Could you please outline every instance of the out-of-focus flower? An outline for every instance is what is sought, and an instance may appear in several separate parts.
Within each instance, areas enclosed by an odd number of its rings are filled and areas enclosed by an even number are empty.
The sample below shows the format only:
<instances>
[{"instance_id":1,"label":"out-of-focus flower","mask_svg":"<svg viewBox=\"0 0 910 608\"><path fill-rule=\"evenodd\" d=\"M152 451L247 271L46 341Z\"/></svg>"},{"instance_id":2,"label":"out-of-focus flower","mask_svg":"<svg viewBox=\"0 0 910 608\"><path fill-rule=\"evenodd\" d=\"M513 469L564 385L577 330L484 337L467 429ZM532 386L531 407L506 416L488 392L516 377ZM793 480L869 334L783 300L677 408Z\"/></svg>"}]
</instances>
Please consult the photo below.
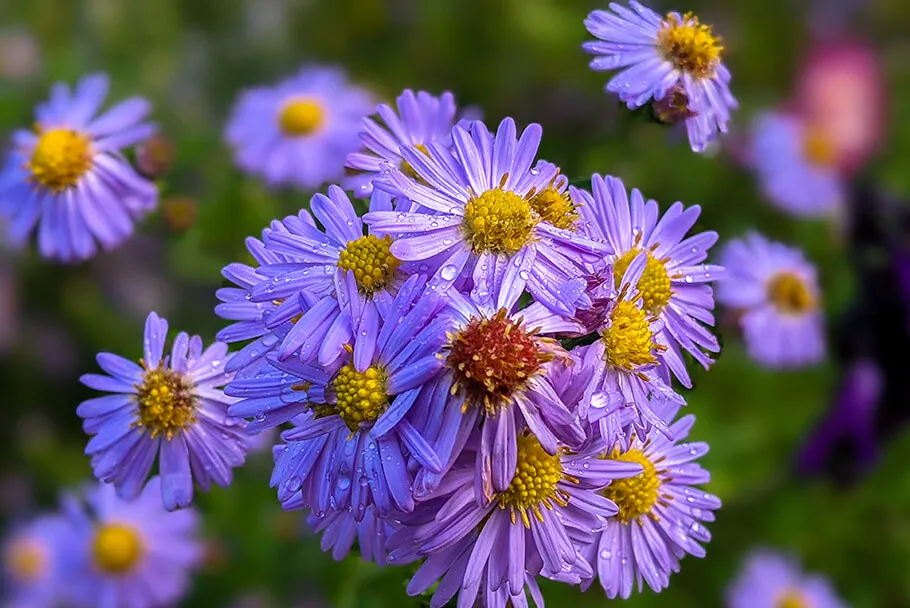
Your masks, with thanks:
<instances>
[{"instance_id":1,"label":"out-of-focus flower","mask_svg":"<svg viewBox=\"0 0 910 608\"><path fill-rule=\"evenodd\" d=\"M34 131L20 130L13 134L13 146L0 173L0 214L8 219L7 236L14 245L23 245L37 225L38 247L44 257L71 263L94 256L98 242L104 250L114 249L133 233L135 222L157 206L158 192L155 186L137 173L122 155L122 150L146 139L154 133L156 127L144 121L150 110L149 102L140 98L132 98L118 104L100 116L96 116L107 94L109 82L107 75L98 74L84 77L73 91L63 83L54 84L49 101L38 106Z\"/></svg>"},{"instance_id":2,"label":"out-of-focus flower","mask_svg":"<svg viewBox=\"0 0 910 608\"><path fill-rule=\"evenodd\" d=\"M198 214L198 204L193 198L186 196L176 196L167 198L162 201L162 214L166 222L171 229L176 232L184 232L188 230L195 224Z\"/></svg>"},{"instance_id":3,"label":"out-of-focus flower","mask_svg":"<svg viewBox=\"0 0 910 608\"><path fill-rule=\"evenodd\" d=\"M175 152L173 143L159 133L154 135L137 145L135 153L137 170L150 179L156 179L168 172L173 163Z\"/></svg>"},{"instance_id":4,"label":"out-of-focus flower","mask_svg":"<svg viewBox=\"0 0 910 608\"><path fill-rule=\"evenodd\" d=\"M543 129L535 123L527 127L517 140L515 122L509 117L501 122L494 136L482 122L471 123L469 130L457 125L452 131L454 151L436 141L426 146L426 152L414 146L402 147L401 154L414 171L414 178L393 167L374 180L374 187L412 202L418 211L413 213L389 211L367 213L363 220L378 234L401 235L391 246L391 253L403 261L425 262L428 274L435 271L430 286L443 291L455 283L470 281L472 298L480 304L495 297L502 285L519 292L525 288L542 304L555 311L572 314L580 296L583 300L585 282L578 278L587 263L595 263L610 252L610 248L574 232L557 227L561 221L553 216L545 220L535 208L533 199L555 188L559 168L549 163L534 164ZM563 214L575 214L575 208L569 203L562 207Z\"/></svg>"},{"instance_id":5,"label":"out-of-focus flower","mask_svg":"<svg viewBox=\"0 0 910 608\"><path fill-rule=\"evenodd\" d=\"M40 47L35 37L26 31L7 30L0 32L0 77L12 80L28 78L38 73L42 60Z\"/></svg>"},{"instance_id":6,"label":"out-of-focus flower","mask_svg":"<svg viewBox=\"0 0 910 608\"><path fill-rule=\"evenodd\" d=\"M803 573L795 560L766 549L761 549L753 552L747 559L739 576L732 584L727 592L726 601L727 608L846 608L846 604L838 598L829 582L821 576L810 576Z\"/></svg>"},{"instance_id":7,"label":"out-of-focus flower","mask_svg":"<svg viewBox=\"0 0 910 608\"><path fill-rule=\"evenodd\" d=\"M590 63L592 69L600 71L620 71L605 87L607 92L615 94L631 109L636 109L652 101L660 103L670 94L677 110L672 115L677 119L684 118L692 150L700 152L717 137L717 131L726 132L731 110L738 105L729 88L731 74L721 60L722 47L719 38L712 33L711 26L700 23L695 14L670 12L664 17L633 0L627 8L616 3L610 3L610 11L594 10L585 21L585 26L598 40L584 43L583 49L596 56ZM678 108L684 101L691 116L685 116ZM666 113L666 103L657 106L658 112Z\"/></svg>"},{"instance_id":8,"label":"out-of-focus flower","mask_svg":"<svg viewBox=\"0 0 910 608\"><path fill-rule=\"evenodd\" d=\"M241 94L226 128L225 138L234 150L237 164L243 170L262 176L271 185L291 184L306 189L314 189L325 182L338 180L343 176L345 158L359 147L360 120L374 109L368 92L349 83L341 69L314 66L304 68L295 76L272 87L257 87Z\"/></svg>"},{"instance_id":9,"label":"out-of-focus flower","mask_svg":"<svg viewBox=\"0 0 910 608\"><path fill-rule=\"evenodd\" d=\"M181 332L175 337L170 358L163 355L168 328L167 322L152 311L147 318L143 343L143 357L138 364L114 354L99 353L97 362L108 375L86 374L80 379L87 387L115 394L84 401L77 409L77 414L84 419L83 427L92 437L86 448L97 479L115 485L120 496L127 500L134 498L142 491L156 458L160 457L159 463L161 498L166 509L171 510L192 504L194 480L206 491L213 482L224 487L232 481L232 469L244 463L247 447L245 421L227 416L227 406L235 400L225 396L220 389L232 376L224 371L228 354L226 345L217 341L204 350L201 338Z\"/></svg>"},{"instance_id":10,"label":"out-of-focus flower","mask_svg":"<svg viewBox=\"0 0 910 608\"><path fill-rule=\"evenodd\" d=\"M707 369L713 361L706 352L719 352L718 341L704 325L714 325L714 303L713 290L709 283L723 277L724 269L718 265L704 264L709 250L719 237L715 231L705 231L685 237L700 216L700 207L696 205L686 208L679 202L673 204L662 217L654 199L646 202L638 188L631 191L631 201L622 180L611 176L602 177L595 174L592 178L592 194L578 189L571 190L585 221L585 229L591 238L606 241L614 253L605 258L612 268L612 277L618 289L624 274L636 256L643 252L647 254L647 263L635 287L641 293L643 310L660 321L654 338L663 349L661 371L665 381L670 382L670 371L688 388L692 386L680 349L685 350Z\"/></svg>"},{"instance_id":11,"label":"out-of-focus flower","mask_svg":"<svg viewBox=\"0 0 910 608\"><path fill-rule=\"evenodd\" d=\"M865 41L841 39L817 43L804 61L797 83L796 108L806 122L825 135L833 165L841 174L850 175L862 168L881 143L886 116L886 85L877 51Z\"/></svg>"},{"instance_id":12,"label":"out-of-focus flower","mask_svg":"<svg viewBox=\"0 0 910 608\"><path fill-rule=\"evenodd\" d=\"M444 145L451 146L451 130L455 123L456 107L453 94L446 92L437 98L423 91L406 90L396 99L397 111L385 103L377 106L376 111L383 124L370 117L363 119L360 134L360 139L365 150L352 153L347 157L346 166L357 172L343 181L344 188L354 191L355 196L369 196L372 191L372 179L381 173L385 163L398 167L407 174L415 173L401 155L401 146L413 146L426 151L426 145L432 141L438 141Z\"/></svg>"},{"instance_id":13,"label":"out-of-focus flower","mask_svg":"<svg viewBox=\"0 0 910 608\"><path fill-rule=\"evenodd\" d=\"M680 406L669 403L657 411L669 426L669 437L653 432L646 436L635 435L627 448L621 446L609 447L603 457L607 463L639 464L644 470L636 476L614 481L600 493L618 506L618 515L608 520L606 526L581 553L595 568L599 582L609 598L630 596L637 582L640 588L642 579L656 592L668 586L671 574L678 571L680 561L686 554L704 558L705 550L701 544L711 541L711 535L702 523L714 521L713 511L721 507L720 499L696 487L710 482L710 474L695 461L708 452L708 445L701 442L683 443L695 421L694 415L687 415L672 423Z\"/></svg>"},{"instance_id":14,"label":"out-of-focus flower","mask_svg":"<svg viewBox=\"0 0 910 608\"><path fill-rule=\"evenodd\" d=\"M843 204L845 195L843 182L837 167L836 151L830 134L818 125L810 124L796 114L780 112L769 112L758 117L753 126L751 152L749 156L750 164L757 174L765 194L774 205L795 215L809 217L828 215L836 211Z\"/></svg>"},{"instance_id":15,"label":"out-of-focus flower","mask_svg":"<svg viewBox=\"0 0 910 608\"><path fill-rule=\"evenodd\" d=\"M63 578L63 566L69 547L71 531L66 519L58 515L42 515L25 525L15 528L3 542L2 551L3 597L2 606L12 608L53 608L61 600L60 593L66 584Z\"/></svg>"},{"instance_id":16,"label":"out-of-focus flower","mask_svg":"<svg viewBox=\"0 0 910 608\"><path fill-rule=\"evenodd\" d=\"M533 435L523 433L511 440L517 442L517 472L509 485L491 497L484 497L477 492L472 453L449 472L437 491L428 495L411 517L412 525L404 517L403 526L389 539L390 563L401 564L427 558L408 584L408 595L420 595L441 579L432 597L431 606L442 607L458 592L458 606L473 606L479 594L484 606L527 606L525 591L526 586L539 606L543 605L534 577L538 575L575 584L594 576L594 564L578 549L578 543L590 542L592 532L601 529L617 511L617 506L603 494L609 483L641 473L641 465L636 462L601 459L591 451L576 453L563 449L549 455ZM481 440L478 433L473 440L474 450Z\"/></svg>"},{"instance_id":17,"label":"out-of-focus flower","mask_svg":"<svg viewBox=\"0 0 910 608\"><path fill-rule=\"evenodd\" d=\"M768 368L795 368L819 362L825 355L824 321L815 269L804 257L801 251L768 240L760 234L752 232L744 239L733 240L726 245L721 254L721 261L727 270L727 278L718 284L718 301L731 308L743 311L739 320L750 356Z\"/></svg>"},{"instance_id":18,"label":"out-of-focus flower","mask_svg":"<svg viewBox=\"0 0 910 608\"><path fill-rule=\"evenodd\" d=\"M130 606L134 608L154 608L176 605L187 591L191 574L201 565L204 549L198 534L198 513L192 508L169 512L161 507L161 478L153 477L133 501L128 502L118 497L112 485L99 484L87 496L87 508L72 498L67 503L67 515L75 530L75 537L68 551L70 564L65 587L68 601L79 608L94 608L100 606Z\"/></svg>"}]
</instances>

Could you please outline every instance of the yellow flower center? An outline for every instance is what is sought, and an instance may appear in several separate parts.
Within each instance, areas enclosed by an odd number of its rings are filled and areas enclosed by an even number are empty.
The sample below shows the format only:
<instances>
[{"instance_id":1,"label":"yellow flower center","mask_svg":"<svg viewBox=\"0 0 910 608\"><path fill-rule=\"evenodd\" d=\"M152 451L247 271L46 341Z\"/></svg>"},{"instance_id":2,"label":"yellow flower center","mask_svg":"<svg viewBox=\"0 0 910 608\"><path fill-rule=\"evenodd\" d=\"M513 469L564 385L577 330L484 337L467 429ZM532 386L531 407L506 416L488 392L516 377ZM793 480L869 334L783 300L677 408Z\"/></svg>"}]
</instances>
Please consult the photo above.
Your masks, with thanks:
<instances>
[{"instance_id":1,"label":"yellow flower center","mask_svg":"<svg viewBox=\"0 0 910 608\"><path fill-rule=\"evenodd\" d=\"M537 213L541 220L559 228L568 230L573 228L580 216L567 190L561 193L555 188L551 187L543 190L531 197L529 202L532 209Z\"/></svg>"},{"instance_id":2,"label":"yellow flower center","mask_svg":"<svg viewBox=\"0 0 910 608\"><path fill-rule=\"evenodd\" d=\"M609 326L603 331L602 338L605 350L604 356L607 362L614 367L632 371L642 366L656 363L657 359L653 351L657 349L646 313L633 302L628 300L619 300L610 313Z\"/></svg>"},{"instance_id":3,"label":"yellow flower center","mask_svg":"<svg viewBox=\"0 0 910 608\"><path fill-rule=\"evenodd\" d=\"M658 44L665 58L673 63L676 68L697 78L706 78L713 77L723 49L720 43L720 38L713 35L709 25L700 24L697 17L690 13L686 13L681 20L674 14L668 14L662 25L657 38Z\"/></svg>"},{"instance_id":4,"label":"yellow flower center","mask_svg":"<svg viewBox=\"0 0 910 608\"><path fill-rule=\"evenodd\" d=\"M27 165L31 178L46 188L56 192L75 186L79 180L92 166L92 153L90 139L86 136L69 129L52 129L39 133L38 142Z\"/></svg>"},{"instance_id":5,"label":"yellow flower center","mask_svg":"<svg viewBox=\"0 0 910 608\"><path fill-rule=\"evenodd\" d=\"M337 265L345 271L353 271L359 291L366 296L370 296L374 293L386 287L401 262L389 251L393 241L391 236L386 235L381 238L370 234L349 242L340 254Z\"/></svg>"},{"instance_id":6,"label":"yellow flower center","mask_svg":"<svg viewBox=\"0 0 910 608\"><path fill-rule=\"evenodd\" d=\"M333 382L333 386L336 392L335 410L351 431L357 431L361 422L373 422L387 409L389 401L387 393L387 376L383 369L376 366L370 366L364 373L357 372L353 365L349 364L341 368Z\"/></svg>"},{"instance_id":7,"label":"yellow flower center","mask_svg":"<svg viewBox=\"0 0 910 608\"><path fill-rule=\"evenodd\" d=\"M400 166L400 170L409 177L418 181L423 181L413 167L406 161L402 159ZM425 155L430 156L427 147L423 144L415 144L414 148L416 148Z\"/></svg>"},{"instance_id":8,"label":"yellow flower center","mask_svg":"<svg viewBox=\"0 0 910 608\"><path fill-rule=\"evenodd\" d=\"M652 253L648 250L646 266L636 287L641 294L644 309L648 312L655 315L659 314L672 298L671 281L664 262L654 257ZM623 276L635 257L640 254L641 249L633 248L616 260L613 267L615 286L620 289Z\"/></svg>"},{"instance_id":9,"label":"yellow flower center","mask_svg":"<svg viewBox=\"0 0 910 608\"><path fill-rule=\"evenodd\" d=\"M794 589L786 591L780 595L775 604L775 608L811 608L811 605L805 596L801 591Z\"/></svg>"},{"instance_id":10,"label":"yellow flower center","mask_svg":"<svg viewBox=\"0 0 910 608\"><path fill-rule=\"evenodd\" d=\"M105 574L125 574L131 572L137 567L143 552L143 543L137 531L134 527L122 524L101 524L96 531L92 545L95 564Z\"/></svg>"},{"instance_id":11,"label":"yellow flower center","mask_svg":"<svg viewBox=\"0 0 910 608\"><path fill-rule=\"evenodd\" d=\"M195 412L197 405L197 397L193 394L192 387L184 375L160 365L155 368L146 370L141 384L137 385L136 399L138 404L138 413L139 419L136 425L149 430L153 438L163 433L169 440L179 431L195 423ZM146 363L140 362L144 368Z\"/></svg>"},{"instance_id":12,"label":"yellow flower center","mask_svg":"<svg viewBox=\"0 0 910 608\"><path fill-rule=\"evenodd\" d=\"M453 393L464 389L467 398L466 405L482 406L488 415L494 415L503 407L510 403L513 394L524 389L531 377L540 372L543 364L553 358L551 353L542 352L537 337L520 323L509 318L506 310L500 309L492 318L472 318L465 327L450 338L449 351L446 358L446 365L452 369L455 381L452 388Z\"/></svg>"},{"instance_id":13,"label":"yellow flower center","mask_svg":"<svg viewBox=\"0 0 910 608\"><path fill-rule=\"evenodd\" d=\"M530 527L529 510L534 514L542 522L541 506L552 510L554 502L565 507L569 498L568 494L557 488L557 484L564 479L577 483L576 479L568 477L564 473L559 454L553 455L548 454L533 435L520 435L517 439L517 464L515 474L508 488L497 495L500 508L511 508L512 524L516 523L519 514L525 527Z\"/></svg>"},{"instance_id":14,"label":"yellow flower center","mask_svg":"<svg viewBox=\"0 0 910 608\"><path fill-rule=\"evenodd\" d=\"M538 221L533 213L529 201L510 191L497 187L471 199L466 203L464 219L461 227L467 241L477 254L485 252L514 254L527 244Z\"/></svg>"},{"instance_id":15,"label":"yellow flower center","mask_svg":"<svg viewBox=\"0 0 910 608\"><path fill-rule=\"evenodd\" d=\"M47 555L44 547L39 543L26 539L19 539L14 541L8 546L4 558L5 567L15 579L25 582L37 579L47 569Z\"/></svg>"},{"instance_id":16,"label":"yellow flower center","mask_svg":"<svg viewBox=\"0 0 910 608\"><path fill-rule=\"evenodd\" d=\"M772 304L782 313L795 314L805 313L815 307L815 299L805 281L795 273L784 271L772 276L767 284L767 295Z\"/></svg>"},{"instance_id":17,"label":"yellow flower center","mask_svg":"<svg viewBox=\"0 0 910 608\"><path fill-rule=\"evenodd\" d=\"M301 97L289 101L283 105L278 117L279 127L284 134L290 137L300 137L313 135L324 126L325 118L325 111L322 103L314 98L308 97Z\"/></svg>"},{"instance_id":18,"label":"yellow flower center","mask_svg":"<svg viewBox=\"0 0 910 608\"><path fill-rule=\"evenodd\" d=\"M821 167L832 167L836 161L836 151L830 139L822 128L811 126L805 128L803 135L803 153L807 161L812 164Z\"/></svg>"},{"instance_id":19,"label":"yellow flower center","mask_svg":"<svg viewBox=\"0 0 910 608\"><path fill-rule=\"evenodd\" d=\"M605 455L605 459L641 464L644 469L638 476L614 480L602 491L602 495L614 502L619 508L618 516L623 523L628 523L645 515L650 515L653 508L660 498L660 490L662 483L659 472L647 456L640 449L634 448L622 454L617 446L609 455Z\"/></svg>"}]
</instances>

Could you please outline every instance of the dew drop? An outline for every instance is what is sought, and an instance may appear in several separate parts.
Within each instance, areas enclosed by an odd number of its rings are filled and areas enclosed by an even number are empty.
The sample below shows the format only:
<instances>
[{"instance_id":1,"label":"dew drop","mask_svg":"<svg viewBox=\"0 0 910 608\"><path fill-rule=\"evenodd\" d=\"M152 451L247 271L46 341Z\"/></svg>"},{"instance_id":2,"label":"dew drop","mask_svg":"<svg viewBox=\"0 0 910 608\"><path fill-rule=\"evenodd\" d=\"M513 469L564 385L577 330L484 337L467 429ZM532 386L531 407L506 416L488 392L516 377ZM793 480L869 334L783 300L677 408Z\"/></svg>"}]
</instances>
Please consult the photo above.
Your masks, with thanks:
<instances>
[{"instance_id":1,"label":"dew drop","mask_svg":"<svg viewBox=\"0 0 910 608\"><path fill-rule=\"evenodd\" d=\"M442 278L447 281L450 281L455 279L458 273L458 268L452 264L443 266L440 273Z\"/></svg>"}]
</instances>

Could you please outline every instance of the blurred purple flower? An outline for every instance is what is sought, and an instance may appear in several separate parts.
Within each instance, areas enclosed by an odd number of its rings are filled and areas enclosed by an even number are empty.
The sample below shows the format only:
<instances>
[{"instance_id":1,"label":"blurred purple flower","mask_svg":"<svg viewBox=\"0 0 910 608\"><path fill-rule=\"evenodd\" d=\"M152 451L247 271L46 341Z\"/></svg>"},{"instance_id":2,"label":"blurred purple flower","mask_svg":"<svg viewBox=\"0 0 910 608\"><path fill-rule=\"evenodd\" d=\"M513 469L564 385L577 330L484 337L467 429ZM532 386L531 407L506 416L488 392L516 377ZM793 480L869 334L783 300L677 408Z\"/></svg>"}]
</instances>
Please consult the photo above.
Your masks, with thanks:
<instances>
[{"instance_id":1,"label":"blurred purple flower","mask_svg":"<svg viewBox=\"0 0 910 608\"><path fill-rule=\"evenodd\" d=\"M726 600L726 608L846 608L846 604L839 599L828 581L820 576L808 576L801 572L798 565L794 560L766 549L761 549L753 552L747 559L739 576L728 589Z\"/></svg>"}]
</instances>

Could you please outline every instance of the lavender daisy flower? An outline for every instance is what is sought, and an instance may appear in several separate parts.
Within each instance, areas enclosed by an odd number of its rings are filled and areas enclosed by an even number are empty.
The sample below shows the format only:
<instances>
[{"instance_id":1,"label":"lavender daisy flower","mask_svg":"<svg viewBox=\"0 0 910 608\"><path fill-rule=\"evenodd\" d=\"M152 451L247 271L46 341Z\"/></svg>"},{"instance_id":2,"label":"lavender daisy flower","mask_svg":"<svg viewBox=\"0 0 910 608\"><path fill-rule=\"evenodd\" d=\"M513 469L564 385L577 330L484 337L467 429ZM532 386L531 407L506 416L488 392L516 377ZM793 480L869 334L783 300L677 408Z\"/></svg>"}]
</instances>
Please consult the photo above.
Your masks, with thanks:
<instances>
[{"instance_id":1,"label":"lavender daisy flower","mask_svg":"<svg viewBox=\"0 0 910 608\"><path fill-rule=\"evenodd\" d=\"M728 590L726 604L727 608L846 608L847 604L838 597L829 582L821 576L807 576L800 569L795 560L765 549L761 549L753 552L747 559L741 573Z\"/></svg>"},{"instance_id":2,"label":"lavender daisy flower","mask_svg":"<svg viewBox=\"0 0 910 608\"><path fill-rule=\"evenodd\" d=\"M68 515L78 534L71 558L74 564L67 586L69 601L78 608L91 608L99 606L129 606L135 608L152 608L176 605L187 591L192 571L200 565L203 549L198 537L198 514L193 508L172 512L164 510L161 504L162 483L158 477L153 477L135 501L127 502L119 498L112 486L100 484L88 496L88 510L73 499L68 506Z\"/></svg>"},{"instance_id":3,"label":"lavender daisy flower","mask_svg":"<svg viewBox=\"0 0 910 608\"><path fill-rule=\"evenodd\" d=\"M3 606L11 608L51 608L57 605L60 599L59 592L65 583L62 579L65 556L69 548L70 528L65 518L55 515L43 515L23 526L15 528L3 542L2 551Z\"/></svg>"},{"instance_id":4,"label":"lavender daisy flower","mask_svg":"<svg viewBox=\"0 0 910 608\"><path fill-rule=\"evenodd\" d=\"M220 288L215 294L221 302L214 310L219 317L234 322L217 333L217 340L227 343L250 340L254 340L231 357L224 368L228 373L243 370L240 375L248 375L258 369L256 364L276 348L305 309L299 297L291 297L289 301L281 299L261 302L252 302L252 290L269 278L259 273L261 265L288 263L297 260L268 250L261 240L249 236L246 241L247 250L256 263L256 267L240 263L229 264L222 271L222 275L236 286ZM282 221L275 220L262 233L263 240L273 232L287 234L306 234L315 229L315 224L307 210L300 210L297 216L288 216ZM269 329L265 324L283 304L282 315L290 320L277 328Z\"/></svg>"},{"instance_id":5,"label":"lavender daisy flower","mask_svg":"<svg viewBox=\"0 0 910 608\"><path fill-rule=\"evenodd\" d=\"M661 357L663 379L669 383L669 370L688 388L692 386L680 349L684 349L707 369L713 361L704 351L719 352L718 341L704 325L714 325L713 289L706 283L723 277L723 267L704 264L708 250L718 239L717 233L709 230L685 238L700 214L700 206L683 207L682 203L674 203L659 220L658 204L652 200L645 201L640 191L634 188L631 193L631 204L623 182L616 177L596 175L592 177L592 193L572 188L572 196L579 201L584 224L591 237L605 240L615 252L606 259L612 265L614 281L617 287L633 259L642 252L647 253L647 264L635 288L640 292L645 313L658 318L662 326L655 334L655 342L664 348Z\"/></svg>"},{"instance_id":6,"label":"lavender daisy flower","mask_svg":"<svg viewBox=\"0 0 910 608\"><path fill-rule=\"evenodd\" d=\"M0 217L6 220L8 240L17 247L23 245L37 225L38 246L42 256L66 262L79 261L96 255L98 243L106 251L117 247L132 234L134 223L156 207L158 199L157 187L136 172L122 154L122 150L146 139L155 132L155 126L144 121L150 111L150 104L142 98L129 98L96 117L107 94L109 81L107 75L97 74L83 78L72 92L66 84L58 83L52 88L50 100L36 107L34 131L20 130L14 133L12 146L0 175Z\"/></svg>"},{"instance_id":7,"label":"lavender daisy flower","mask_svg":"<svg viewBox=\"0 0 910 608\"><path fill-rule=\"evenodd\" d=\"M357 341L361 346L374 343L379 330L380 308L387 307L405 276L419 270L414 264L403 265L390 250L393 244L392 236L378 236L371 230L364 236L364 226L345 192L337 186L329 186L328 195L315 194L309 206L326 230L309 227L299 233L273 231L265 236L266 249L286 258L285 262L263 265L258 272L270 278L252 288L250 301L256 303L285 302L269 319L265 326L272 329L297 316L277 349L279 360L296 355L304 363L317 359L322 366L330 366L344 355L343 346L356 334L366 334L366 339ZM377 190L371 197L371 211L392 211L391 196ZM299 300L308 300L303 307Z\"/></svg>"},{"instance_id":8,"label":"lavender daisy flower","mask_svg":"<svg viewBox=\"0 0 910 608\"><path fill-rule=\"evenodd\" d=\"M835 211L843 202L845 197L844 186L836 167L835 151L824 132L802 121L796 116L778 112L762 114L755 122L750 160L766 195L774 205L797 216L814 217L827 215Z\"/></svg>"},{"instance_id":9,"label":"lavender daisy flower","mask_svg":"<svg viewBox=\"0 0 910 608\"><path fill-rule=\"evenodd\" d=\"M517 140L514 120L503 119L495 136L479 120L466 129L456 126L452 132L454 151L437 142L429 143L426 153L415 147L401 147L401 153L418 177L410 177L397 168L391 168L373 181L375 187L419 205L420 212L408 213L389 211L367 213L363 220L379 234L401 235L392 246L391 253L403 261L424 261L439 255L444 258L430 285L445 290L463 275L472 279L473 297L479 301L492 298L506 282L520 290L526 286L535 299L555 311L571 314L575 310L568 303L576 300L567 296L583 282L578 278L586 264L595 262L610 252L607 246L558 227L559 221L544 221L532 202L535 197L553 188L558 176L556 167L548 162L533 166L542 132L540 125L530 125Z\"/></svg>"},{"instance_id":10,"label":"lavender daisy flower","mask_svg":"<svg viewBox=\"0 0 910 608\"><path fill-rule=\"evenodd\" d=\"M770 368L794 368L817 363L825 356L824 328L815 268L805 259L801 251L768 240L758 233L750 233L745 239L730 241L722 251L721 260L728 270L728 277L718 287L718 300L723 304L740 312L740 322L749 354L753 359Z\"/></svg>"},{"instance_id":11,"label":"lavender daisy flower","mask_svg":"<svg viewBox=\"0 0 910 608\"><path fill-rule=\"evenodd\" d=\"M716 137L718 130L726 133L731 111L738 105L729 88L730 72L721 61L722 46L709 25L701 24L694 14L670 12L665 18L637 2L630 1L628 9L616 3L610 3L610 11L595 10L584 20L587 30L599 40L584 43L583 49L596 56L590 63L592 69L600 71L622 70L609 81L605 88L607 92L616 94L631 109L637 109L650 101L661 102L672 98L674 107L682 104L685 112L672 111L677 118L685 120L692 151L701 152Z\"/></svg>"},{"instance_id":12,"label":"lavender daisy flower","mask_svg":"<svg viewBox=\"0 0 910 608\"><path fill-rule=\"evenodd\" d=\"M537 302L522 310L514 310L522 289L512 284L511 289L503 289L494 302L479 304L453 290L448 291L447 299L455 320L442 353L442 359L447 370L437 387L427 387L430 394L426 409L427 423L417 423L420 428L436 427L434 447L441 460L451 465L480 417L484 417L477 465L481 487L486 496L507 489L515 474L517 453L516 439L526 426L549 454L556 454L560 443L578 448L586 437L574 413L561 399L546 373L548 364L558 358L569 358L557 340L547 337L557 333L582 333L583 329L578 323L556 315ZM417 492L422 493L438 484L441 478L438 472L424 471L418 475ZM434 432L427 429L427 435L434 438Z\"/></svg>"},{"instance_id":13,"label":"lavender daisy flower","mask_svg":"<svg viewBox=\"0 0 910 608\"><path fill-rule=\"evenodd\" d=\"M170 358L162 355L169 325L153 311L146 320L143 357L138 364L114 354L102 353L97 356L98 365L110 375L85 374L80 380L88 387L114 394L85 401L77 407L77 414L84 419L83 428L92 437L86 448L97 478L116 487L119 495L127 501L140 494L158 455L161 497L167 510L188 506L193 500L193 480L207 491L212 482L225 487L232 482L232 469L244 463L247 447L245 421L227 416L227 407L232 401L219 389L232 377L223 370L228 356L226 344L216 342L203 351L202 339L182 332L176 336Z\"/></svg>"},{"instance_id":14,"label":"lavender daisy flower","mask_svg":"<svg viewBox=\"0 0 910 608\"><path fill-rule=\"evenodd\" d=\"M592 544L582 548L582 555L596 567L597 578L609 598L630 596L636 583L641 591L643 581L656 592L668 586L670 574L679 570L679 560L687 554L703 557L706 553L700 543L710 542L710 534L702 523L714 520L713 511L721 507L719 498L693 487L709 482L711 476L695 461L709 451L706 443L678 443L686 439L696 418L688 414L668 426L673 440L654 432L646 438L634 436L627 448L617 445L602 455L606 462L637 464L645 469L636 476L614 481L601 492L618 506L618 516L609 520ZM669 405L658 412L669 422L678 412L678 406Z\"/></svg>"},{"instance_id":15,"label":"lavender daisy flower","mask_svg":"<svg viewBox=\"0 0 910 608\"><path fill-rule=\"evenodd\" d=\"M364 118L361 123L360 140L366 151L353 152L347 157L346 166L357 173L346 178L343 185L358 196L369 196L372 191L372 180L380 174L386 162L398 167L405 173L414 176L414 172L403 158L400 151L401 146L413 146L424 152L429 142L437 141L446 146L451 146L451 130L455 123L456 107L453 94L446 92L437 98L424 91L415 92L406 89L396 100L397 110L385 104L377 105L376 112L382 121L382 125L372 118Z\"/></svg>"},{"instance_id":16,"label":"lavender daisy flower","mask_svg":"<svg viewBox=\"0 0 910 608\"><path fill-rule=\"evenodd\" d=\"M361 520L357 521L353 514L345 510L339 511L330 511L321 516L312 514L306 519L316 533L322 533L321 547L323 551L330 551L334 560L341 561L346 557L356 539L362 558L367 561L376 563L380 567L385 566L387 554L386 545L387 538L392 534L396 526L393 519L378 517L375 507L370 506L366 510Z\"/></svg>"},{"instance_id":17,"label":"lavender daisy flower","mask_svg":"<svg viewBox=\"0 0 910 608\"><path fill-rule=\"evenodd\" d=\"M359 146L360 119L372 111L373 104L367 92L348 83L342 70L325 67L306 67L295 76L272 87L258 87L244 92L240 97L226 128L225 139L234 150L237 165L246 172L263 176L271 186L289 184L312 190L325 182L336 180L343 175L345 158Z\"/></svg>"},{"instance_id":18,"label":"lavender daisy flower","mask_svg":"<svg viewBox=\"0 0 910 608\"><path fill-rule=\"evenodd\" d=\"M603 325L597 329L600 339L585 348L581 357L583 366L593 370L593 378L585 390L586 397L579 411L580 415L593 423L608 417L615 409L616 401L612 399L600 403L592 398L597 394L620 395L622 403L628 404L634 411L633 424L640 434L646 434L653 426L667 433L666 423L655 410L656 406L668 402L684 405L685 401L656 373L668 348L656 342L659 325L657 317L650 317L643 307L644 293L635 285L640 285L650 259L648 254L639 252L632 261L621 278L620 286L608 305ZM606 420L608 426L612 420Z\"/></svg>"},{"instance_id":19,"label":"lavender daisy flower","mask_svg":"<svg viewBox=\"0 0 910 608\"><path fill-rule=\"evenodd\" d=\"M421 386L441 371L443 363L438 357L450 319L440 314L446 303L433 293L424 294L425 280L412 275L382 314L377 335L357 333L353 345L346 348L350 359L324 371L294 359L283 361L273 354L268 359L275 369L248 380L235 380L227 392L243 399L229 408L232 415L252 417L251 431L293 421L296 426L281 435L287 446L275 448L276 463L271 482L285 508L311 508L319 517L331 511L350 509L358 522L373 503L382 518L394 511L408 511L413 508L409 456L419 465L439 473L442 465L428 442L406 416L412 408L422 408Z\"/></svg>"},{"instance_id":20,"label":"lavender daisy flower","mask_svg":"<svg viewBox=\"0 0 910 608\"><path fill-rule=\"evenodd\" d=\"M389 563L400 564L428 557L409 583L407 591L411 596L423 593L436 581L442 579L429 604L435 608L443 606L458 592L458 608L472 607L479 593L483 594L485 606L504 606L504 599L521 595L528 580L538 575L576 584L593 575L592 565L578 552L577 545L590 539L592 530L600 530L617 512L616 506L602 495L603 489L613 480L639 474L642 469L638 463L604 460L591 453L570 453L566 448L549 455L533 435L522 433L512 440L517 446L516 474L508 486L488 499L479 493L470 454L446 475L446 479L437 490L426 497L429 501L411 517L416 525L405 525L389 539ZM482 440L475 434L474 444Z\"/></svg>"}]
</instances>

